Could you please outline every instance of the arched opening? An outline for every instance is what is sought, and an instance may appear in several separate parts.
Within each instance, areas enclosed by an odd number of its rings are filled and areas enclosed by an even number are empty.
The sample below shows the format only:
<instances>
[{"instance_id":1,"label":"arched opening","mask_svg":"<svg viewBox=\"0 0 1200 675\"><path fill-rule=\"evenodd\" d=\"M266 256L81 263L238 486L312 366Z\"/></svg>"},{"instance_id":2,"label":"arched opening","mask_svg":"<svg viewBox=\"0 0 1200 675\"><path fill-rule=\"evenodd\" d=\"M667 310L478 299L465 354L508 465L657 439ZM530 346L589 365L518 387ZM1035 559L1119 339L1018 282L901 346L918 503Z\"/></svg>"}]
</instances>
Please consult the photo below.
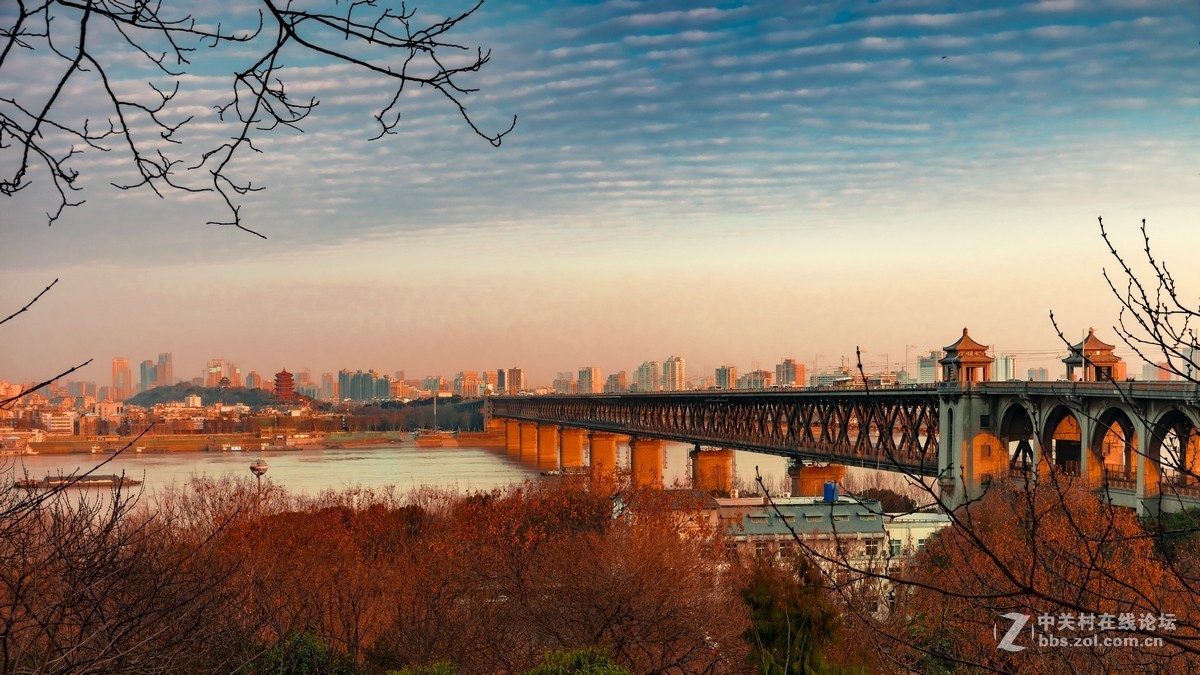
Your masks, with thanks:
<instances>
[{"instance_id":1,"label":"arched opening","mask_svg":"<svg viewBox=\"0 0 1200 675\"><path fill-rule=\"evenodd\" d=\"M1200 483L1200 433L1191 419L1179 410L1170 410L1162 415L1156 423L1147 448L1146 485L1147 494L1157 494L1160 483L1164 491L1180 488L1195 490Z\"/></svg>"},{"instance_id":2,"label":"arched opening","mask_svg":"<svg viewBox=\"0 0 1200 675\"><path fill-rule=\"evenodd\" d=\"M1138 440L1133 422L1127 413L1119 408L1108 408L1098 418L1090 445L1094 456L1100 458L1103 464L1103 476L1106 484L1114 488L1133 489L1136 485L1136 468Z\"/></svg>"},{"instance_id":3,"label":"arched opening","mask_svg":"<svg viewBox=\"0 0 1200 675\"><path fill-rule=\"evenodd\" d=\"M1008 451L1010 473L1023 473L1027 474L1036 470L1032 443L1034 436L1034 428L1032 420L1027 410L1022 405L1011 405L1003 414L998 432L999 439Z\"/></svg>"},{"instance_id":4,"label":"arched opening","mask_svg":"<svg viewBox=\"0 0 1200 675\"><path fill-rule=\"evenodd\" d=\"M1058 406L1052 410L1047 419L1043 437L1043 452L1049 465L1055 469L1071 475L1079 476L1081 464L1081 431L1080 426L1072 411L1065 406Z\"/></svg>"}]
</instances>

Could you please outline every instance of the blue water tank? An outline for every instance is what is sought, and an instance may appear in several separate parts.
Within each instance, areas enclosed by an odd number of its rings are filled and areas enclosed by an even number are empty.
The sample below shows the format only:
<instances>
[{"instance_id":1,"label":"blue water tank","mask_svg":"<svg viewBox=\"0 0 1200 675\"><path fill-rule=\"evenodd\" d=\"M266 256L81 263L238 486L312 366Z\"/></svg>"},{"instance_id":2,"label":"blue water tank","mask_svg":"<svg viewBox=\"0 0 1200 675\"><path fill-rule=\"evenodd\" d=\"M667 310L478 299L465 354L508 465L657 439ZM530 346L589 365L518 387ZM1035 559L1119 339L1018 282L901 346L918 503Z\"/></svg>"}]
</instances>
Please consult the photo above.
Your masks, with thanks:
<instances>
[{"instance_id":1,"label":"blue water tank","mask_svg":"<svg viewBox=\"0 0 1200 675\"><path fill-rule=\"evenodd\" d=\"M828 481L824 483L824 502L837 502L839 498L838 491L838 484L833 481Z\"/></svg>"}]
</instances>

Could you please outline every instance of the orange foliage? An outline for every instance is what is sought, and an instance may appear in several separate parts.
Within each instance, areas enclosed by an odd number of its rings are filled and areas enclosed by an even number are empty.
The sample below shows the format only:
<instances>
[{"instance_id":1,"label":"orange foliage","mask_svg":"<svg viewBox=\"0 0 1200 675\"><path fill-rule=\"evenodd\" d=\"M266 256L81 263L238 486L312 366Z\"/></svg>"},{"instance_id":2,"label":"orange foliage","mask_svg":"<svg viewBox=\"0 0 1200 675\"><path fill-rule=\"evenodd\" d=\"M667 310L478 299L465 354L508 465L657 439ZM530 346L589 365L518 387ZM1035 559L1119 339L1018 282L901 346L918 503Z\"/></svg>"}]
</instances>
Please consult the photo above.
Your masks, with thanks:
<instances>
[{"instance_id":1,"label":"orange foliage","mask_svg":"<svg viewBox=\"0 0 1200 675\"><path fill-rule=\"evenodd\" d=\"M1052 672L1083 670L1194 670L1200 662L1183 648L1196 640L1197 597L1178 574L1166 564L1131 510L1111 507L1086 490L1046 480L1030 491L996 484L983 499L957 513L961 523L929 540L926 550L901 580L912 585L902 588L886 632L907 648L897 652L904 666L919 669L936 659L922 648L945 658L1007 671ZM1077 626L1078 616L1091 617L1088 622L1124 614L1174 615L1180 624L1173 630L1106 631ZM1070 638L1085 637L1163 640L1163 646L1053 646L1040 644L1038 635ZM1024 650L1013 652L998 649L998 641L1013 623L1000 615L1009 613L1027 614L1031 621L1013 643ZM1055 617L1056 627L1038 626L1039 616ZM1057 625L1063 616L1076 617L1074 629Z\"/></svg>"}]
</instances>

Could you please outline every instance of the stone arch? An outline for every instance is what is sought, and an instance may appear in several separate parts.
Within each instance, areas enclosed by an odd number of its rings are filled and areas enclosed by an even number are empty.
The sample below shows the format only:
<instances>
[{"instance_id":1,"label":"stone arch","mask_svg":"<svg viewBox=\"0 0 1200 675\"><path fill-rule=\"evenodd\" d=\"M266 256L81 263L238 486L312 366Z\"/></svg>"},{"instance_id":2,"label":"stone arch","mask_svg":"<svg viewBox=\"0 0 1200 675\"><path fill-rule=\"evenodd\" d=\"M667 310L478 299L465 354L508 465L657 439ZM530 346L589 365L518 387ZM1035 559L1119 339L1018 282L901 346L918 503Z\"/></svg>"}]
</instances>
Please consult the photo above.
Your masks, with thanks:
<instances>
[{"instance_id":1,"label":"stone arch","mask_svg":"<svg viewBox=\"0 0 1200 675\"><path fill-rule=\"evenodd\" d=\"M1045 417L1045 422L1041 430L1042 450L1047 462L1056 469L1074 475L1079 475L1081 467L1082 440L1081 425L1074 411L1064 404L1058 404L1053 406Z\"/></svg>"},{"instance_id":2,"label":"stone arch","mask_svg":"<svg viewBox=\"0 0 1200 675\"><path fill-rule=\"evenodd\" d=\"M1021 402L1009 402L1006 407L1002 408L998 417L997 435L1003 446L1007 449L1010 469L1018 471L1033 471L1035 459L1031 445L1035 435L1035 426L1033 422L1033 415L1027 406Z\"/></svg>"},{"instance_id":3,"label":"stone arch","mask_svg":"<svg viewBox=\"0 0 1200 675\"><path fill-rule=\"evenodd\" d=\"M1089 448L1094 458L1103 464L1101 469L1104 476L1111 481L1131 482L1136 480L1136 469L1139 443L1144 446L1144 442L1139 438L1134 414L1123 405L1109 405L1096 417L1089 442Z\"/></svg>"},{"instance_id":4,"label":"stone arch","mask_svg":"<svg viewBox=\"0 0 1200 675\"><path fill-rule=\"evenodd\" d=\"M1162 413L1153 424L1146 448L1146 484L1148 493L1162 481L1178 486L1195 486L1200 472L1200 432L1194 419L1188 412L1173 406Z\"/></svg>"}]
</instances>

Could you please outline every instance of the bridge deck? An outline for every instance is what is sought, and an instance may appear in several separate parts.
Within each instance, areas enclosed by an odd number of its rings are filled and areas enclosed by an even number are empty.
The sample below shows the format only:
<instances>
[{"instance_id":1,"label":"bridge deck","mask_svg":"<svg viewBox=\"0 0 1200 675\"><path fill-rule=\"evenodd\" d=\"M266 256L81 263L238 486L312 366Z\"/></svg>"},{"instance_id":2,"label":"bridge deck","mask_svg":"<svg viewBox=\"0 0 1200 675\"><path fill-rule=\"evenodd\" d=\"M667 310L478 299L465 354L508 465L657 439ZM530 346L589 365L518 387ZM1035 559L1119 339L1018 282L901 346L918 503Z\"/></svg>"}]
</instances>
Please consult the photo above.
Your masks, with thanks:
<instances>
[{"instance_id":1,"label":"bridge deck","mask_svg":"<svg viewBox=\"0 0 1200 675\"><path fill-rule=\"evenodd\" d=\"M910 472L917 475L935 476L938 470L938 390L934 387L870 391L844 390L717 391L595 395L507 396L490 398L491 414L497 417L759 452L793 458Z\"/></svg>"}]
</instances>

